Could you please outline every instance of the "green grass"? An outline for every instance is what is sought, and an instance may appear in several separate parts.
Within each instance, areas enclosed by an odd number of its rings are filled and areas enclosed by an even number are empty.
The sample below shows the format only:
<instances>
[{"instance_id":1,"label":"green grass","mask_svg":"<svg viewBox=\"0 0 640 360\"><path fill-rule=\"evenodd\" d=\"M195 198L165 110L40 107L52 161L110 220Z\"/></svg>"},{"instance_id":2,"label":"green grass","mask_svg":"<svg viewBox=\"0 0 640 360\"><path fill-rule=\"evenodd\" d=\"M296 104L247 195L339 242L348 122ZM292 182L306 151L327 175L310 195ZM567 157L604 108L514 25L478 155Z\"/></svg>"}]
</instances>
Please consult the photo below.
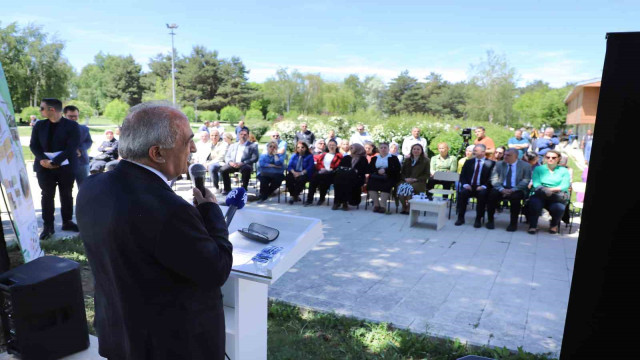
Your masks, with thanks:
<instances>
[{"instance_id":1,"label":"green grass","mask_svg":"<svg viewBox=\"0 0 640 360\"><path fill-rule=\"evenodd\" d=\"M86 257L83 243L79 236L72 237L54 240L44 240L40 241L40 246L47 255L53 255L69 259L77 262L82 265L88 266L88 261Z\"/></svg>"},{"instance_id":2,"label":"green grass","mask_svg":"<svg viewBox=\"0 0 640 360\"><path fill-rule=\"evenodd\" d=\"M455 359L467 355L476 355L501 359L553 359L549 354L531 354L521 350L514 354L505 348L476 347L468 345L457 340L447 340L434 338L424 334L416 334L407 330L397 329L385 323L374 323L353 318L303 309L277 301L270 302L268 317L268 359L301 359L306 358L323 359Z\"/></svg>"},{"instance_id":3,"label":"green grass","mask_svg":"<svg viewBox=\"0 0 640 360\"><path fill-rule=\"evenodd\" d=\"M29 147L29 146L22 145L22 151L24 158L25 161L29 160L33 161L35 158L35 157L31 151L31 150Z\"/></svg>"}]
</instances>

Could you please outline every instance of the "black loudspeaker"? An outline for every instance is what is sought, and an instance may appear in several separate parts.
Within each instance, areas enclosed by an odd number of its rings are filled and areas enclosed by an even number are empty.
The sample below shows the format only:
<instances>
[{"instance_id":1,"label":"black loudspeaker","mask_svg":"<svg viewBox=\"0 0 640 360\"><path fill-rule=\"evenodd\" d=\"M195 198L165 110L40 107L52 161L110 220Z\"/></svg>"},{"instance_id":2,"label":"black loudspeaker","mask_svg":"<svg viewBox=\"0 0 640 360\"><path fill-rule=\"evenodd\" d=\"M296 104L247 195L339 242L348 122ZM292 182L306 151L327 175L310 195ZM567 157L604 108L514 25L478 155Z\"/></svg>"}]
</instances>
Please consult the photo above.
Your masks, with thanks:
<instances>
[{"instance_id":1,"label":"black loudspeaker","mask_svg":"<svg viewBox=\"0 0 640 360\"><path fill-rule=\"evenodd\" d=\"M8 353L20 356L22 360L36 359L57 359L87 349L89 345L89 339L79 265L74 261L52 256L45 256L15 268L0 275L0 311Z\"/></svg>"}]
</instances>

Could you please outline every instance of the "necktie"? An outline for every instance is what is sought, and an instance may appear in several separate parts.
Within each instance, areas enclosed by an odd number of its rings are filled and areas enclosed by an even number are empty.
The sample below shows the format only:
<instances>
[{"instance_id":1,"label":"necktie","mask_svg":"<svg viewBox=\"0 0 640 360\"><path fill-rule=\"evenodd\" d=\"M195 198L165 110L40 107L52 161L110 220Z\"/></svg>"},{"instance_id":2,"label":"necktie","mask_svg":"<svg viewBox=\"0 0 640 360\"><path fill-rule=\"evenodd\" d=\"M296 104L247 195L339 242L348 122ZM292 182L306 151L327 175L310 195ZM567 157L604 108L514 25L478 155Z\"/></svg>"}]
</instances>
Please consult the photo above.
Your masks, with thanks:
<instances>
[{"instance_id":1,"label":"necktie","mask_svg":"<svg viewBox=\"0 0 640 360\"><path fill-rule=\"evenodd\" d=\"M474 173L472 180L472 185L477 185L477 181L480 169L480 165L481 161L480 160L476 160L476 165Z\"/></svg>"},{"instance_id":2,"label":"necktie","mask_svg":"<svg viewBox=\"0 0 640 360\"><path fill-rule=\"evenodd\" d=\"M508 189L511 189L512 187L512 166L510 163L508 166L508 169L506 177L506 186L504 186Z\"/></svg>"}]
</instances>

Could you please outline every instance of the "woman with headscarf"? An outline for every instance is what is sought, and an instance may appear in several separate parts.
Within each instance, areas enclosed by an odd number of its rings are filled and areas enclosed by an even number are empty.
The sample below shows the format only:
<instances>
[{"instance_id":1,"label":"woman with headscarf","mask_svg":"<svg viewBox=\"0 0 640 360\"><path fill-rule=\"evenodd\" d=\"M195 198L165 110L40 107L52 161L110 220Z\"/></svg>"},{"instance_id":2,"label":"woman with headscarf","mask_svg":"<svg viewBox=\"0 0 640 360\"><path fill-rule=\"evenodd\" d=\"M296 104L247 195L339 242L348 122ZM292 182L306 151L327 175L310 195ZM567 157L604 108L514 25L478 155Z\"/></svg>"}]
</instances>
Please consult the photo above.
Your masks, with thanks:
<instances>
[{"instance_id":1,"label":"woman with headscarf","mask_svg":"<svg viewBox=\"0 0 640 360\"><path fill-rule=\"evenodd\" d=\"M362 145L355 143L349 146L350 155L343 156L339 166L336 170L336 174L334 179L335 199L332 209L337 210L341 205L343 210L347 211L349 204L355 206L359 204L361 200L361 188L364 183L368 165L364 148Z\"/></svg>"},{"instance_id":2,"label":"woman with headscarf","mask_svg":"<svg viewBox=\"0 0 640 360\"><path fill-rule=\"evenodd\" d=\"M409 200L413 194L423 193L426 192L426 182L430 173L430 161L427 157L421 144L414 144L411 148L411 156L406 158L402 166L401 178L403 182L398 188L398 194L402 207L401 214L409 214Z\"/></svg>"},{"instance_id":3,"label":"woman with headscarf","mask_svg":"<svg viewBox=\"0 0 640 360\"><path fill-rule=\"evenodd\" d=\"M404 157L403 155L399 153L400 148L398 143L394 141L393 141L389 143L389 153L397 157L401 165L403 163Z\"/></svg>"},{"instance_id":4,"label":"woman with headscarf","mask_svg":"<svg viewBox=\"0 0 640 360\"><path fill-rule=\"evenodd\" d=\"M379 144L379 154L371 159L368 169L369 176L367 182L367 189L369 197L374 201L373 212L385 213L386 204L390 197L391 190L398 182L400 178L401 166L396 156L389 154L389 145L384 142Z\"/></svg>"}]
</instances>

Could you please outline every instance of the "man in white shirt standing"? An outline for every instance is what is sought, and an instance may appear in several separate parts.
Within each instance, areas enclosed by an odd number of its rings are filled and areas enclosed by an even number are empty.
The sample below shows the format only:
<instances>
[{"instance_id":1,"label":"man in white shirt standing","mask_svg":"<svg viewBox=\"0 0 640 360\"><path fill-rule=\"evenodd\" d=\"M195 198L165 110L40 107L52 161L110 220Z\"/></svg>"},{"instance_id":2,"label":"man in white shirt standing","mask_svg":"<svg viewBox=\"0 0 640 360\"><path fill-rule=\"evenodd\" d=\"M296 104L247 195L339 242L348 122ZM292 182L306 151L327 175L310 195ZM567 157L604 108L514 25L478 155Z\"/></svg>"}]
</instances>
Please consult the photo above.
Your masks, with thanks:
<instances>
[{"instance_id":1,"label":"man in white shirt standing","mask_svg":"<svg viewBox=\"0 0 640 360\"><path fill-rule=\"evenodd\" d=\"M425 152L427 152L427 142L426 138L420 137L420 130L417 126L412 129L412 134L404 139L402 146L402 152L406 158L411 156L411 147L416 144L420 144Z\"/></svg>"},{"instance_id":2,"label":"man in white shirt standing","mask_svg":"<svg viewBox=\"0 0 640 360\"><path fill-rule=\"evenodd\" d=\"M352 144L356 143L364 146L365 141L373 142L373 140L371 136L365 130L365 128L363 124L358 124L356 129L357 129L356 133L353 134L350 139L350 144Z\"/></svg>"}]
</instances>

